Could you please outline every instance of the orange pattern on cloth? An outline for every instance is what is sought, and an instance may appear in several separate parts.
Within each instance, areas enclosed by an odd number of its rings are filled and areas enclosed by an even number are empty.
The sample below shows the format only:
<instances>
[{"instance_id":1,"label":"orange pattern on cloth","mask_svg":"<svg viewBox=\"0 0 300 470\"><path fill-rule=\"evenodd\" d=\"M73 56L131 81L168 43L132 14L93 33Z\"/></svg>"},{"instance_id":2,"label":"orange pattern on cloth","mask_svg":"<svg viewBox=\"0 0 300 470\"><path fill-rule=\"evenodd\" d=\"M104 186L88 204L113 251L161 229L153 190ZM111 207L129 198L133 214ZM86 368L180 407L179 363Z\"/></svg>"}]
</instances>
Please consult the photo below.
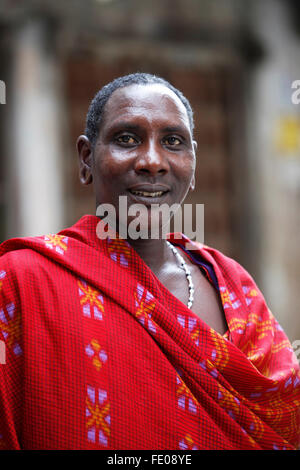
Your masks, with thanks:
<instances>
[{"instance_id":1,"label":"orange pattern on cloth","mask_svg":"<svg viewBox=\"0 0 300 470\"><path fill-rule=\"evenodd\" d=\"M95 216L84 216L76 225L53 236L9 240L1 245L0 338L6 345L6 364L0 364L0 447L10 449L194 449L293 449L299 447L300 374L297 359L284 332L268 308L261 293L251 277L238 263L209 247L195 243L194 255L213 268L229 330L223 337L208 326L165 288L126 241L100 240L96 236L99 219ZM180 240L171 234L169 240L183 249L188 241L183 235Z\"/></svg>"}]
</instances>

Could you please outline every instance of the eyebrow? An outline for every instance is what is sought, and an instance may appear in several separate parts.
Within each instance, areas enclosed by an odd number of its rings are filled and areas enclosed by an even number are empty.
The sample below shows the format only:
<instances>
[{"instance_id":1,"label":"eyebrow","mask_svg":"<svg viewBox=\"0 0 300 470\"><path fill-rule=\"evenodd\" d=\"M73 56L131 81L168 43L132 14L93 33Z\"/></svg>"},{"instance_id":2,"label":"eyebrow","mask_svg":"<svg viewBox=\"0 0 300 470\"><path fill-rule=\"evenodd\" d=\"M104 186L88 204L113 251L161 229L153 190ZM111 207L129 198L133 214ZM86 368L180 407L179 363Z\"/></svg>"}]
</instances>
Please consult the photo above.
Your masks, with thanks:
<instances>
[{"instance_id":1,"label":"eyebrow","mask_svg":"<svg viewBox=\"0 0 300 470\"><path fill-rule=\"evenodd\" d=\"M142 129L142 126L132 123L125 121L120 121L113 125L112 126L111 131L114 132L120 128L125 128L125 129L138 131Z\"/></svg>"},{"instance_id":2,"label":"eyebrow","mask_svg":"<svg viewBox=\"0 0 300 470\"><path fill-rule=\"evenodd\" d=\"M171 133L175 132L176 133L184 133L188 131L188 129L182 126L168 126L164 128L163 127L162 132Z\"/></svg>"},{"instance_id":3,"label":"eyebrow","mask_svg":"<svg viewBox=\"0 0 300 470\"><path fill-rule=\"evenodd\" d=\"M144 127L130 122L125 121L121 121L111 126L111 131L114 132L121 128L128 129L126 130L141 131ZM162 133L185 133L189 130L186 127L182 126L167 126L162 129L161 128Z\"/></svg>"}]
</instances>

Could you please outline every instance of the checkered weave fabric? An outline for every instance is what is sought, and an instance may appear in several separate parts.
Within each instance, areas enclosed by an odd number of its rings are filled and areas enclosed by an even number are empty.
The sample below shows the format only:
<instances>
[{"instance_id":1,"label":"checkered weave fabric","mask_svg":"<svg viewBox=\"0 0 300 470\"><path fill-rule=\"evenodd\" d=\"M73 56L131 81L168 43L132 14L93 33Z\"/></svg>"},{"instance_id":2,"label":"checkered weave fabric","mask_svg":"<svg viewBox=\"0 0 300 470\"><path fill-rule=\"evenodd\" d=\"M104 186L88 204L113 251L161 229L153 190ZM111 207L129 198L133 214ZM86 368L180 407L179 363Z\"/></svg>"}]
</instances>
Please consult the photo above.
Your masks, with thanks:
<instances>
[{"instance_id":1,"label":"checkered weave fabric","mask_svg":"<svg viewBox=\"0 0 300 470\"><path fill-rule=\"evenodd\" d=\"M0 449L149 449L153 450L242 449L296 449L299 445L300 373L296 357L284 332L268 308L261 293L251 277L239 264L216 250L197 243L191 259L197 257L213 268L229 330L223 337L211 328L166 289L126 240L118 239L99 240L97 233L99 218L87 214L72 227L54 235L7 240L0 248L0 335L2 351L0 370ZM169 240L183 249L189 241L183 235L180 240L170 233Z\"/></svg>"}]
</instances>

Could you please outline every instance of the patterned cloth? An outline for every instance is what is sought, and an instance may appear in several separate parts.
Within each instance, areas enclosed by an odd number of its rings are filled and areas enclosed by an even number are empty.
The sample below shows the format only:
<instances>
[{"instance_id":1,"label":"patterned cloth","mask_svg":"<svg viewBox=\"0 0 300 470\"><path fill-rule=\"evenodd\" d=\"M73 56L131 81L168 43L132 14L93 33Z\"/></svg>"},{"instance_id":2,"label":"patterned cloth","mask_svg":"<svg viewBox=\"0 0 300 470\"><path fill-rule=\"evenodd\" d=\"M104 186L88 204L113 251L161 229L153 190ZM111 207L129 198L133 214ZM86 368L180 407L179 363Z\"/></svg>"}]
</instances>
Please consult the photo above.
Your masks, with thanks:
<instances>
[{"instance_id":1,"label":"patterned cloth","mask_svg":"<svg viewBox=\"0 0 300 470\"><path fill-rule=\"evenodd\" d=\"M224 337L210 328L164 287L144 262L125 240L99 240L96 234L99 219L95 216L84 216L78 223L56 235L9 240L0 246L0 337L6 347L6 363L0 365L0 447L11 449L170 449L295 449L299 444L300 375L298 363L287 337L267 307L262 295L248 273L237 263L216 250L199 244L191 256L213 267L229 329ZM176 240L171 234L169 240L183 249L188 239Z\"/></svg>"}]
</instances>

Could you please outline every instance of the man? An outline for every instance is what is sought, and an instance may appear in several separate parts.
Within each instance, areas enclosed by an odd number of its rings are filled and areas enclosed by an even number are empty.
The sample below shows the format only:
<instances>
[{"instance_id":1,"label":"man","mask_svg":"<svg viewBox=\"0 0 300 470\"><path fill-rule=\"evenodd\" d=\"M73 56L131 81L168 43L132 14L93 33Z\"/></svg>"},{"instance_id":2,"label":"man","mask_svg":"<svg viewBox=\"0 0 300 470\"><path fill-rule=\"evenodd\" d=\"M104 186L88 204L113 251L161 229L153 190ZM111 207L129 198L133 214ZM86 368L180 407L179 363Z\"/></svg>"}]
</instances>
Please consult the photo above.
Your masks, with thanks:
<instances>
[{"instance_id":1,"label":"man","mask_svg":"<svg viewBox=\"0 0 300 470\"><path fill-rule=\"evenodd\" d=\"M124 221L129 225L134 219L130 210L136 203L142 204L146 211L139 225L153 224L151 212L152 204L181 204L189 191L194 189L195 151L192 111L186 98L165 80L148 74L134 74L117 79L98 92L89 109L85 134L77 142L80 164L80 177L83 184L93 183L97 207L109 204L116 209L116 236L98 237L107 227L99 217L87 215L73 226L55 235L9 240L1 246L0 270L2 274L0 328L6 347L6 363L1 366L0 401L1 405L0 440L3 448L27 449L295 449L299 444L300 373L298 363L287 338L266 305L262 295L249 274L237 263L212 248L195 243L192 251L190 241L183 235L177 239L173 233L167 238L118 237ZM126 197L129 212L123 214L119 208L120 197Z\"/></svg>"}]
</instances>

